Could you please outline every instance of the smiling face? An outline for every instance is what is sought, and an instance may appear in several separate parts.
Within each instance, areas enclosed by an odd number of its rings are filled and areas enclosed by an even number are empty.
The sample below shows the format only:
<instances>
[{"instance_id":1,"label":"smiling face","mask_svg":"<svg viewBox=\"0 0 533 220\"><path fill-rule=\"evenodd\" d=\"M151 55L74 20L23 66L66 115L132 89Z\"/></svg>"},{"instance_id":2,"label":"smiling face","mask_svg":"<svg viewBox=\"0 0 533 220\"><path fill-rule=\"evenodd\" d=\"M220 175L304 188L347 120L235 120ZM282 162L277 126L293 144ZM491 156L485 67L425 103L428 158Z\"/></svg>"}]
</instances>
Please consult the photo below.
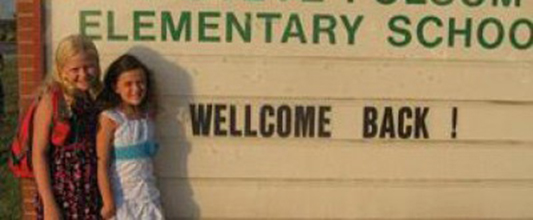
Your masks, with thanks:
<instances>
[{"instance_id":1,"label":"smiling face","mask_svg":"<svg viewBox=\"0 0 533 220\"><path fill-rule=\"evenodd\" d=\"M142 69L138 68L121 73L114 88L116 93L119 95L123 103L128 105L137 106L141 104L144 99L146 95L147 88L146 74Z\"/></svg>"},{"instance_id":2,"label":"smiling face","mask_svg":"<svg viewBox=\"0 0 533 220\"><path fill-rule=\"evenodd\" d=\"M70 58L69 58L61 70L63 80L67 82L74 87L82 91L86 91L90 89L95 80L98 80L100 73L98 61L88 54L86 53L80 53Z\"/></svg>"}]
</instances>

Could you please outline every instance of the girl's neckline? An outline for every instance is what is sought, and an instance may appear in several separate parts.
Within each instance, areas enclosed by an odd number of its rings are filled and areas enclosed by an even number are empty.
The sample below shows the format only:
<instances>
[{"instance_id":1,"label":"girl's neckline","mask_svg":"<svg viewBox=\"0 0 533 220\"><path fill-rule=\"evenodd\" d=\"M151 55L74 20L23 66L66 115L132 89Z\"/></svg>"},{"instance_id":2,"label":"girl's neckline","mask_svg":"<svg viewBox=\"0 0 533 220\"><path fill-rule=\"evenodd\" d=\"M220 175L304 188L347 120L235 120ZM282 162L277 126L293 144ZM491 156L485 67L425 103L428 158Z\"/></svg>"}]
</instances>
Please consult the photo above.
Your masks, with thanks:
<instances>
[{"instance_id":1,"label":"girl's neckline","mask_svg":"<svg viewBox=\"0 0 533 220\"><path fill-rule=\"evenodd\" d=\"M120 113L123 117L129 120L143 120L148 118L148 117L147 113L141 113L143 112L138 113L135 115L127 114L124 110L124 109L119 106L119 107L116 108L116 111Z\"/></svg>"},{"instance_id":2,"label":"girl's neckline","mask_svg":"<svg viewBox=\"0 0 533 220\"><path fill-rule=\"evenodd\" d=\"M148 115L138 108L133 106L127 105L121 105L117 106L117 108L122 114L126 119L133 120L137 120L146 119Z\"/></svg>"}]
</instances>

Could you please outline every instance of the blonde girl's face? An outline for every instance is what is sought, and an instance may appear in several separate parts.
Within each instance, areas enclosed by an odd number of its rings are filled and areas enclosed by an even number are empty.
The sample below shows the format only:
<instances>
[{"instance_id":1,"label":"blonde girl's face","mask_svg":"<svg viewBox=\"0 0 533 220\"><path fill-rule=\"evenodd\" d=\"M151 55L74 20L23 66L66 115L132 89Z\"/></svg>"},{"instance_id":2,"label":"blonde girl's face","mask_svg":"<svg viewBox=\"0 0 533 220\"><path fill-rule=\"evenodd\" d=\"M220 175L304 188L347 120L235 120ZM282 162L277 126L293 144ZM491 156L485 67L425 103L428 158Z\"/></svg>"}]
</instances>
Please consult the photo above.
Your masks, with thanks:
<instances>
[{"instance_id":1,"label":"blonde girl's face","mask_svg":"<svg viewBox=\"0 0 533 220\"><path fill-rule=\"evenodd\" d=\"M97 61L93 57L86 53L80 53L68 59L62 69L62 74L63 80L67 81L69 84L82 91L88 91L91 87L95 80L98 80L100 73L99 67Z\"/></svg>"},{"instance_id":2,"label":"blonde girl's face","mask_svg":"<svg viewBox=\"0 0 533 220\"><path fill-rule=\"evenodd\" d=\"M146 76L145 72L141 69L134 69L132 70L126 71L120 74L116 84L115 91L120 97L123 103L134 106L141 104L146 94Z\"/></svg>"}]
</instances>

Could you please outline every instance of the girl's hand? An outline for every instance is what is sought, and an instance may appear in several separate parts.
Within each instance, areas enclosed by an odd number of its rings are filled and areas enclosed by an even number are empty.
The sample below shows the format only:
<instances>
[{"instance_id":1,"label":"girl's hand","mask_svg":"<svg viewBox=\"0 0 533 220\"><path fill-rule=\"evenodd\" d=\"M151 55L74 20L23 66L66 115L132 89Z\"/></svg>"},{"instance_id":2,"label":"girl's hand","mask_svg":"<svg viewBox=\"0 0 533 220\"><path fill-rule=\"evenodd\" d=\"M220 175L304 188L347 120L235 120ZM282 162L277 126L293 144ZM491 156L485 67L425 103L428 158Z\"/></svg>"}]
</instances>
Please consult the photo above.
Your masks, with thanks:
<instances>
[{"instance_id":1,"label":"girl's hand","mask_svg":"<svg viewBox=\"0 0 533 220\"><path fill-rule=\"evenodd\" d=\"M57 205L55 203L51 205L45 205L44 208L44 220L61 220L62 218L60 210Z\"/></svg>"},{"instance_id":2,"label":"girl's hand","mask_svg":"<svg viewBox=\"0 0 533 220\"><path fill-rule=\"evenodd\" d=\"M101 215L103 219L110 219L115 216L116 212L114 205L105 205L105 203L101 210Z\"/></svg>"}]
</instances>

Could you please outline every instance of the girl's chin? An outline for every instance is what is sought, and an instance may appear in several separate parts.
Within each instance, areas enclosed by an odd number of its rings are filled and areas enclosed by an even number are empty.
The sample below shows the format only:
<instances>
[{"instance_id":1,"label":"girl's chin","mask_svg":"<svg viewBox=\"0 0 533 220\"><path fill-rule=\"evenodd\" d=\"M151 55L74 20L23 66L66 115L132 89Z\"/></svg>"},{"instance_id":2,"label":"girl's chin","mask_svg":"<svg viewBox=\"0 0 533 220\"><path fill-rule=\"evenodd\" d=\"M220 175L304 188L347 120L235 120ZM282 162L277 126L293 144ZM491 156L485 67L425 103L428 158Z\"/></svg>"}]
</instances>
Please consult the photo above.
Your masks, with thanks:
<instances>
[{"instance_id":1,"label":"girl's chin","mask_svg":"<svg viewBox=\"0 0 533 220\"><path fill-rule=\"evenodd\" d=\"M140 101L134 100L136 101L130 101L126 104L133 106L135 106L140 105L141 101Z\"/></svg>"},{"instance_id":2,"label":"girl's chin","mask_svg":"<svg viewBox=\"0 0 533 220\"><path fill-rule=\"evenodd\" d=\"M88 91L90 86L85 84L77 84L76 87L77 90L84 92Z\"/></svg>"}]
</instances>

